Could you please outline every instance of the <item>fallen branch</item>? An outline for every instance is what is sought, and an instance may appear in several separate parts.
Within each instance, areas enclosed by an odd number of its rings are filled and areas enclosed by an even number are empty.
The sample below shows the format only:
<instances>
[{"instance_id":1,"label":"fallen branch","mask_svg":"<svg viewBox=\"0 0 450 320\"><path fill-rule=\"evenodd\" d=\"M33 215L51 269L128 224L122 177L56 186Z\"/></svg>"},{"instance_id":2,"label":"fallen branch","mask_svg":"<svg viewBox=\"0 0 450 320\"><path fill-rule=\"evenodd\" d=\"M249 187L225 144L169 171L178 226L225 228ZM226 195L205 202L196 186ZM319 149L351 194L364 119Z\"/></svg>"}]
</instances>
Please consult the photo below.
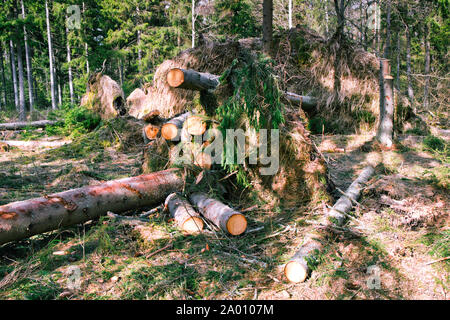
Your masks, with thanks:
<instances>
[{"instance_id":1,"label":"fallen branch","mask_svg":"<svg viewBox=\"0 0 450 320\"><path fill-rule=\"evenodd\" d=\"M11 203L0 207L0 245L12 241L24 239L34 235L64 227L70 226L97 218L111 211L118 213L160 203L172 192L182 190L184 183L181 171L176 168L140 176L110 181L97 185L75 189L34 199Z\"/></svg>"},{"instance_id":2,"label":"fallen branch","mask_svg":"<svg viewBox=\"0 0 450 320\"><path fill-rule=\"evenodd\" d=\"M25 122L20 122L4 123L0 123L0 130L18 130L23 129L28 127L39 128L44 128L47 126L51 125L55 125L58 121L44 120L39 120L41 121Z\"/></svg>"},{"instance_id":3,"label":"fallen branch","mask_svg":"<svg viewBox=\"0 0 450 320\"><path fill-rule=\"evenodd\" d=\"M375 172L374 168L371 166L366 166L356 180L349 186L344 195L342 195L331 209L327 213L318 224L320 228L324 228L334 231L341 229L343 231L341 226L344 224L347 213L352 208L352 204L357 201L364 186L369 180ZM288 280L295 283L305 281L310 271L308 264L308 261L312 255L321 251L323 247L323 242L320 235L314 232L312 232L306 236L303 244L293 257L285 266L284 273Z\"/></svg>"}]
</instances>

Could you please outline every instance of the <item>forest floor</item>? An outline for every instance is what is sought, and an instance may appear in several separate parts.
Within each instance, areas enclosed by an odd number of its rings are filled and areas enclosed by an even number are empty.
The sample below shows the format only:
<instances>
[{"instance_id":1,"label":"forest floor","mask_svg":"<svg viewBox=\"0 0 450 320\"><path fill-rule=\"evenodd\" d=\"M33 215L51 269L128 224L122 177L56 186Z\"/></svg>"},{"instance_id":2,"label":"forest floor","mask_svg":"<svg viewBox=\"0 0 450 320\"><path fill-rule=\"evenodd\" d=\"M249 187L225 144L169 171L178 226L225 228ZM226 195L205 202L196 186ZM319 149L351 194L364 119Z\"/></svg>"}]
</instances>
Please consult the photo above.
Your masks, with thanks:
<instances>
[{"instance_id":1,"label":"forest floor","mask_svg":"<svg viewBox=\"0 0 450 320\"><path fill-rule=\"evenodd\" d=\"M308 207L267 209L262 205L245 213L249 220L248 232L236 238L210 231L195 235L184 235L164 213L151 216L148 222L135 224L106 217L71 228L51 232L0 247L0 299L448 299L450 295L450 260L434 262L449 255L450 247L449 202L449 166L448 155L428 150L423 143L424 137L402 136L394 151L366 152L364 146L374 135L321 135L312 137L326 157L333 182L341 190L345 190L365 165L376 160L378 164L376 175L369 183L346 228L355 231L332 234L308 281L298 284L287 283L283 275L283 265L293 254L303 235L315 226L311 222L319 217L319 211L311 211ZM142 154L139 148L120 152L113 146L92 141L74 144L68 141L66 145L55 148L41 148L38 144L26 149L13 148L8 152L0 152L0 205L95 183L139 174ZM68 290L74 266L80 271L80 289ZM41 133L33 136L34 141L63 141L61 137L49 137ZM242 211L256 203L230 203ZM379 288L367 285L375 276L379 276ZM345 152L331 153L336 147L345 148ZM7 140L25 139L19 133Z\"/></svg>"}]
</instances>

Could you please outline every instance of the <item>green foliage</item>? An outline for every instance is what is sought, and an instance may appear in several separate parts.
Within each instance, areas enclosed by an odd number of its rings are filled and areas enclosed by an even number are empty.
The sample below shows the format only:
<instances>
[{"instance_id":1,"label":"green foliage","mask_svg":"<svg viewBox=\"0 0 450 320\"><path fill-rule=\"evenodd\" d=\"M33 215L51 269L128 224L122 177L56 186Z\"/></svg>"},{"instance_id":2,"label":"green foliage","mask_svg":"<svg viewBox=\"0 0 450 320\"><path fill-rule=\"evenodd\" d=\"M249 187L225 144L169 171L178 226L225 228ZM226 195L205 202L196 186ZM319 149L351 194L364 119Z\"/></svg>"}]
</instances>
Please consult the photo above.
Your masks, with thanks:
<instances>
[{"instance_id":1,"label":"green foliage","mask_svg":"<svg viewBox=\"0 0 450 320\"><path fill-rule=\"evenodd\" d=\"M49 119L64 119L61 122L53 126L46 126L46 132L50 135L61 135L73 138L78 137L95 129L101 124L101 117L92 111L82 106L75 106L65 105L60 109L56 110L49 115Z\"/></svg>"},{"instance_id":2,"label":"green foliage","mask_svg":"<svg viewBox=\"0 0 450 320\"><path fill-rule=\"evenodd\" d=\"M424 140L423 143L425 148L432 151L442 151L446 148L446 144L444 140L440 138L436 137L432 135L428 135Z\"/></svg>"},{"instance_id":3,"label":"green foliage","mask_svg":"<svg viewBox=\"0 0 450 320\"><path fill-rule=\"evenodd\" d=\"M278 129L280 124L284 122L283 111L283 106L280 101L281 93L270 65L270 60L261 55L257 60L250 57L244 57L241 61L235 60L229 69L225 71L220 80L222 85L231 84L234 92L222 105L217 108L216 112L222 132L226 137L226 129L245 128L245 121L248 121L249 126L257 131L261 129ZM244 187L249 186L246 173L241 165L226 163L226 156L224 151L222 164L225 169L230 172L238 170L237 177L238 183Z\"/></svg>"},{"instance_id":4,"label":"green foliage","mask_svg":"<svg viewBox=\"0 0 450 320\"><path fill-rule=\"evenodd\" d=\"M317 134L326 133L330 132L331 127L331 123L323 117L317 116L316 117L312 117L308 122L308 130L310 130L312 134Z\"/></svg>"}]
</instances>

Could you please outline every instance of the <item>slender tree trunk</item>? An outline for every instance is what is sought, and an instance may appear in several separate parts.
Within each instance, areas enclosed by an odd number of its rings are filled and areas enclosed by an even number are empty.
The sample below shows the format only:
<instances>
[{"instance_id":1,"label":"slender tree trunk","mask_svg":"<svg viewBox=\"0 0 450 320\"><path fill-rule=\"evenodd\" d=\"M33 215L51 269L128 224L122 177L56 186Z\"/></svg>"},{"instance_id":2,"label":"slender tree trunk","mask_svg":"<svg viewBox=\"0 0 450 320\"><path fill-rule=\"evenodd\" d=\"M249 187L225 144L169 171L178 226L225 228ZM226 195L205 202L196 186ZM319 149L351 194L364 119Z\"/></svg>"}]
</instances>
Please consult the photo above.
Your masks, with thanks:
<instances>
[{"instance_id":1,"label":"slender tree trunk","mask_svg":"<svg viewBox=\"0 0 450 320\"><path fill-rule=\"evenodd\" d=\"M5 76L4 61L4 52L3 47L0 47L0 63L2 79L3 97L2 96L4 106L6 106L8 102L7 95L6 80Z\"/></svg>"},{"instance_id":2,"label":"slender tree trunk","mask_svg":"<svg viewBox=\"0 0 450 320\"><path fill-rule=\"evenodd\" d=\"M17 111L19 111L19 103L18 90L17 75L16 70L15 59L14 46L12 40L9 41L10 51L11 73L13 85L13 90L15 106Z\"/></svg>"},{"instance_id":3,"label":"slender tree trunk","mask_svg":"<svg viewBox=\"0 0 450 320\"><path fill-rule=\"evenodd\" d=\"M66 33L67 49L67 53L68 71L69 89L70 97L70 101L73 106L74 103L74 97L73 80L71 62L71 49L69 39L69 30L66 26Z\"/></svg>"},{"instance_id":4,"label":"slender tree trunk","mask_svg":"<svg viewBox=\"0 0 450 320\"><path fill-rule=\"evenodd\" d=\"M293 27L292 19L293 5L292 0L289 0L289 2L288 7L289 5L288 12L289 10L288 14L288 17L289 29L292 29Z\"/></svg>"},{"instance_id":5,"label":"slender tree trunk","mask_svg":"<svg viewBox=\"0 0 450 320\"><path fill-rule=\"evenodd\" d=\"M328 0L324 0L325 19L326 36L328 39L329 33L329 19L328 4Z\"/></svg>"},{"instance_id":6,"label":"slender tree trunk","mask_svg":"<svg viewBox=\"0 0 450 320\"><path fill-rule=\"evenodd\" d=\"M396 78L396 88L398 92L400 89L400 59L401 41L400 43L401 38L399 33L397 33L397 49L396 47L397 53L397 59Z\"/></svg>"},{"instance_id":7,"label":"slender tree trunk","mask_svg":"<svg viewBox=\"0 0 450 320\"><path fill-rule=\"evenodd\" d=\"M411 64L411 39L409 27L408 25L406 30L407 50L407 57L406 55L407 61L407 71L408 91L408 98L411 105L414 109L415 112L417 110L416 109L414 105L414 93L412 85Z\"/></svg>"},{"instance_id":8,"label":"slender tree trunk","mask_svg":"<svg viewBox=\"0 0 450 320\"><path fill-rule=\"evenodd\" d=\"M429 31L428 26L425 22L424 29L425 53L425 68L424 72L426 77L425 78L424 94L423 105L424 109L428 109L429 105L429 91L430 75L429 77L430 69L430 52Z\"/></svg>"},{"instance_id":9,"label":"slender tree trunk","mask_svg":"<svg viewBox=\"0 0 450 320\"><path fill-rule=\"evenodd\" d=\"M27 72L28 91L29 97L30 113L33 111L34 107L33 86L32 68L30 52L28 43L28 39L27 30L25 26L23 28L24 36L25 52L25 56ZM23 0L21 0L21 1L22 16L24 20L26 17L25 9Z\"/></svg>"},{"instance_id":10,"label":"slender tree trunk","mask_svg":"<svg viewBox=\"0 0 450 320\"><path fill-rule=\"evenodd\" d=\"M58 77L58 87L57 85L58 89L58 106L61 106L62 104L62 94L61 83L59 75Z\"/></svg>"},{"instance_id":11,"label":"slender tree trunk","mask_svg":"<svg viewBox=\"0 0 450 320\"><path fill-rule=\"evenodd\" d=\"M48 6L48 1L46 0L45 3L46 13L47 35L48 45L49 57L50 67L49 65L50 77L50 84L51 98L52 108L53 110L57 109L56 97L55 95L56 93L55 82L54 65L53 52L51 35L50 18Z\"/></svg>"},{"instance_id":12,"label":"slender tree trunk","mask_svg":"<svg viewBox=\"0 0 450 320\"><path fill-rule=\"evenodd\" d=\"M25 121L26 117L25 106L25 92L24 79L23 60L21 40L19 39L17 42L17 51L18 69L19 91L19 120L21 121Z\"/></svg>"},{"instance_id":13,"label":"slender tree trunk","mask_svg":"<svg viewBox=\"0 0 450 320\"><path fill-rule=\"evenodd\" d=\"M263 3L263 41L264 51L269 54L272 42L272 32L273 26L272 28L273 20L273 1L271 0L264 0Z\"/></svg>"},{"instance_id":14,"label":"slender tree trunk","mask_svg":"<svg viewBox=\"0 0 450 320\"><path fill-rule=\"evenodd\" d=\"M138 56L138 65L139 73L143 72L142 71L142 58L141 39L141 32L138 28L137 33L137 38ZM137 15L136 23L139 27L140 21L140 10L138 4L136 7L136 11Z\"/></svg>"},{"instance_id":15,"label":"slender tree trunk","mask_svg":"<svg viewBox=\"0 0 450 320\"><path fill-rule=\"evenodd\" d=\"M87 76L88 75L89 77L90 71L89 60L88 47L88 43L86 42L84 46L85 48L86 65ZM85 4L83 1L82 5L82 9L83 15L85 12Z\"/></svg>"},{"instance_id":16,"label":"slender tree trunk","mask_svg":"<svg viewBox=\"0 0 450 320\"><path fill-rule=\"evenodd\" d=\"M387 1L386 24L386 38L384 52L384 58L389 59L390 52L391 34L391 1L389 0Z\"/></svg>"},{"instance_id":17,"label":"slender tree trunk","mask_svg":"<svg viewBox=\"0 0 450 320\"><path fill-rule=\"evenodd\" d=\"M196 47L195 46L195 0L192 0L191 7L191 32L192 44L192 48Z\"/></svg>"}]
</instances>

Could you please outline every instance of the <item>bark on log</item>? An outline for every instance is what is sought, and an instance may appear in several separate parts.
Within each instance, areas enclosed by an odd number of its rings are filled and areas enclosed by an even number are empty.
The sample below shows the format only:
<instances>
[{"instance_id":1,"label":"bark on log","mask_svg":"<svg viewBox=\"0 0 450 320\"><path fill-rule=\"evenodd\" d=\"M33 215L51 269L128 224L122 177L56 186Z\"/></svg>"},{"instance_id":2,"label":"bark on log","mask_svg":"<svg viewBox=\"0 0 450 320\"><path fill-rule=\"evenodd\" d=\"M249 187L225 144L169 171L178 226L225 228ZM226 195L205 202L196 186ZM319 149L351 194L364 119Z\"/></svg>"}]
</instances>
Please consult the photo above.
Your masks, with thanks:
<instances>
[{"instance_id":1,"label":"bark on log","mask_svg":"<svg viewBox=\"0 0 450 320\"><path fill-rule=\"evenodd\" d=\"M335 224L339 226L343 224L345 220L346 214L352 207L353 203L357 201L364 185L371 178L375 171L372 166L366 166L356 180L349 186L344 195L341 196L335 204L332 209L329 210L323 222L325 226L332 226ZM305 280L310 271L307 260L316 252L322 250L322 244L319 236L313 233L306 236L306 239L304 243L292 258L285 266L284 272L287 279L291 282L297 283ZM334 222L328 218L333 218Z\"/></svg>"},{"instance_id":2,"label":"bark on log","mask_svg":"<svg viewBox=\"0 0 450 320\"><path fill-rule=\"evenodd\" d=\"M246 231L247 226L247 222L246 218L242 214L227 206L221 202L215 199L210 198L207 194L198 192L200 193L194 193L189 196L191 203L195 205L203 216L209 220L222 230L227 232L232 235L239 235Z\"/></svg>"},{"instance_id":3,"label":"bark on log","mask_svg":"<svg viewBox=\"0 0 450 320\"><path fill-rule=\"evenodd\" d=\"M145 115L142 119L146 122L153 123L154 120L155 122L155 119L158 119L160 115L160 112L158 110L154 110Z\"/></svg>"},{"instance_id":4,"label":"bark on log","mask_svg":"<svg viewBox=\"0 0 450 320\"><path fill-rule=\"evenodd\" d=\"M187 70L177 68L170 70L167 76L167 81L170 87L203 91L206 90L214 90L219 84L218 80L219 76L207 73L203 73L193 70ZM305 111L314 111L317 106L317 99L310 96L303 96L289 92L284 92L284 97L289 101L296 104L300 104Z\"/></svg>"},{"instance_id":5,"label":"bark on log","mask_svg":"<svg viewBox=\"0 0 450 320\"><path fill-rule=\"evenodd\" d=\"M184 123L191 114L190 112L187 112L173 118L165 123L161 128L161 136L167 140L169 140L176 141L180 139L180 134L181 130L183 127Z\"/></svg>"},{"instance_id":6,"label":"bark on log","mask_svg":"<svg viewBox=\"0 0 450 320\"><path fill-rule=\"evenodd\" d=\"M40 128L44 128L49 125L53 125L57 123L57 121L45 120L40 120L42 121L24 122L3 123L0 123L0 130L18 130L23 129L27 127Z\"/></svg>"},{"instance_id":7,"label":"bark on log","mask_svg":"<svg viewBox=\"0 0 450 320\"><path fill-rule=\"evenodd\" d=\"M181 172L176 168L140 176L110 181L94 186L88 186L34 199L11 203L0 207L0 245L11 241L20 240L34 235L83 222L100 217L110 211L118 213L156 204L162 202L169 193L183 190L184 183Z\"/></svg>"},{"instance_id":8,"label":"bark on log","mask_svg":"<svg viewBox=\"0 0 450 320\"><path fill-rule=\"evenodd\" d=\"M284 95L285 98L292 103L300 105L304 111L314 111L317 107L317 99L313 97L309 96L303 96L290 92L285 92Z\"/></svg>"},{"instance_id":9,"label":"bark on log","mask_svg":"<svg viewBox=\"0 0 450 320\"><path fill-rule=\"evenodd\" d=\"M219 84L219 76L213 75L208 73L204 73L198 72L194 70L188 70L177 68L175 68L170 70L167 76L167 81L170 87L196 90L202 91L207 90L214 90Z\"/></svg>"},{"instance_id":10,"label":"bark on log","mask_svg":"<svg viewBox=\"0 0 450 320\"><path fill-rule=\"evenodd\" d=\"M176 193L171 193L166 199L165 203L165 207L167 207L172 217L180 228L185 231L189 233L195 233L203 230L203 221L200 217L199 213L196 212L186 198L181 196Z\"/></svg>"}]
</instances>

